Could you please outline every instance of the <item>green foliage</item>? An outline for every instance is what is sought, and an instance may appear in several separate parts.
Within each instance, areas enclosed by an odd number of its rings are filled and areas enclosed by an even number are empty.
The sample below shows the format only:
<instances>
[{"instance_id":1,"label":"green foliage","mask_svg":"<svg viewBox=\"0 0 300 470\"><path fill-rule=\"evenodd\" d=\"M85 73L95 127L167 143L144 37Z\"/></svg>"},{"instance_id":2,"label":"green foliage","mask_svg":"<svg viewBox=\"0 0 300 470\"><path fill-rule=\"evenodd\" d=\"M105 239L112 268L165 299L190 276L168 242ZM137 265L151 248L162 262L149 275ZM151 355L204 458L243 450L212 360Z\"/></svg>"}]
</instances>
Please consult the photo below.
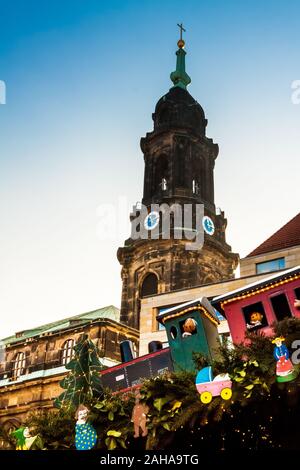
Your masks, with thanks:
<instances>
[{"instance_id":1,"label":"green foliage","mask_svg":"<svg viewBox=\"0 0 300 470\"><path fill-rule=\"evenodd\" d=\"M197 370L201 370L201 369L210 365L210 359L205 355L199 352L193 352L192 357L193 355L193 360L195 364Z\"/></svg>"},{"instance_id":2,"label":"green foliage","mask_svg":"<svg viewBox=\"0 0 300 470\"><path fill-rule=\"evenodd\" d=\"M259 369L261 372L274 377L275 369L275 363L273 353L274 346L271 341L270 338L266 337L262 334L249 332L246 336L245 344L236 345L235 348L236 353L242 360L247 359L251 361L257 361L259 364Z\"/></svg>"},{"instance_id":3,"label":"green foliage","mask_svg":"<svg viewBox=\"0 0 300 470\"><path fill-rule=\"evenodd\" d=\"M109 451L117 448L126 448L126 444L129 434L132 434L133 428L130 424L132 411L135 401L134 393L130 393L125 395L113 395L107 390L104 398L96 403L93 408L93 424L97 432L100 448L107 448Z\"/></svg>"},{"instance_id":4,"label":"green foliage","mask_svg":"<svg viewBox=\"0 0 300 470\"><path fill-rule=\"evenodd\" d=\"M119 431L111 430L107 432L107 437L105 440L105 446L106 444L108 450L113 450L117 448L117 447L121 447L125 449L127 448L121 431Z\"/></svg>"},{"instance_id":5,"label":"green foliage","mask_svg":"<svg viewBox=\"0 0 300 470\"><path fill-rule=\"evenodd\" d=\"M141 391L142 400L148 405L150 410L148 416L149 420L148 427L149 432L147 439L146 448L149 449L157 448L160 441L168 440L168 434L176 431L178 417L183 416L183 402L186 407L198 401L198 395L195 386L195 375L189 372L182 372L174 374L169 374L165 376L160 376L144 381Z\"/></svg>"},{"instance_id":6,"label":"green foliage","mask_svg":"<svg viewBox=\"0 0 300 470\"><path fill-rule=\"evenodd\" d=\"M232 377L233 382L237 384L237 391L241 391L241 395L247 399L251 398L252 394L259 395L264 395L265 393L269 393L270 389L266 376L260 367L259 363L255 360L248 360L243 363L241 367L234 368L234 374Z\"/></svg>"},{"instance_id":7,"label":"green foliage","mask_svg":"<svg viewBox=\"0 0 300 470\"><path fill-rule=\"evenodd\" d=\"M253 396L268 394L271 386L275 381L275 362L273 356L273 347L271 339L259 334L248 333L244 343L233 346L227 343L221 344L218 353L218 358L212 362L213 371L215 375L222 373L228 373L235 385L234 390L235 399L238 399L243 402L245 398L251 398Z\"/></svg>"},{"instance_id":8,"label":"green foliage","mask_svg":"<svg viewBox=\"0 0 300 470\"><path fill-rule=\"evenodd\" d=\"M282 336L286 338L286 341L285 343L289 348L294 340L299 340L300 338L300 320L299 318L291 317L287 317L287 318L279 322L272 325L274 329L275 333L275 336Z\"/></svg>"},{"instance_id":9,"label":"green foliage","mask_svg":"<svg viewBox=\"0 0 300 470\"><path fill-rule=\"evenodd\" d=\"M43 410L30 414L25 424L32 430L32 435L39 434L48 449L69 449L74 447L75 429L75 421L74 414L72 409L66 410L65 408L60 410Z\"/></svg>"},{"instance_id":10,"label":"green foliage","mask_svg":"<svg viewBox=\"0 0 300 470\"><path fill-rule=\"evenodd\" d=\"M123 401L119 395L109 395L101 401L95 404L94 409L106 414L108 421L114 421L116 417L123 417L128 416L128 410L129 400L126 402Z\"/></svg>"},{"instance_id":11,"label":"green foliage","mask_svg":"<svg viewBox=\"0 0 300 470\"><path fill-rule=\"evenodd\" d=\"M16 442L11 432L2 426L0 426L0 437L1 449L7 449L5 450L15 449L15 446Z\"/></svg>"},{"instance_id":12,"label":"green foliage","mask_svg":"<svg viewBox=\"0 0 300 470\"><path fill-rule=\"evenodd\" d=\"M100 372L104 368L100 360L97 348L87 335L83 335L80 341L74 346L75 356L65 367L70 371L66 377L60 382L60 386L65 390L55 401L55 406L59 408L61 407L72 408L76 407L81 403L86 404L91 402L95 399L100 399L103 395L103 389Z\"/></svg>"}]
</instances>

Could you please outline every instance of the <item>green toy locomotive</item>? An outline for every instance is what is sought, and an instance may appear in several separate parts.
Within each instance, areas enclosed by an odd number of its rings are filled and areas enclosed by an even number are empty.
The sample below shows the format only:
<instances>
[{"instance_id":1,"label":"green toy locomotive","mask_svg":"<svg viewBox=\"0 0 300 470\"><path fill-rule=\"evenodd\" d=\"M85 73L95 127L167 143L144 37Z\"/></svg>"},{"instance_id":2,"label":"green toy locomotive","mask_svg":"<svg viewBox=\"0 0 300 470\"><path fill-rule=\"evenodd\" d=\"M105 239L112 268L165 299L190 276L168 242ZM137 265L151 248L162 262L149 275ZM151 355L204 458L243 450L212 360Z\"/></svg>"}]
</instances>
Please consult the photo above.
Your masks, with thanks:
<instances>
[{"instance_id":1,"label":"green toy locomotive","mask_svg":"<svg viewBox=\"0 0 300 470\"><path fill-rule=\"evenodd\" d=\"M115 391L124 391L140 384L143 379L160 374L167 371L178 371L187 370L196 372L196 368L193 360L193 352L200 352L211 360L216 353L218 346L218 327L219 321L213 308L207 298L203 297L202 298L173 307L160 312L156 319L165 326L169 344L169 347L163 349L162 343L155 341L148 344L153 348L149 354L134 359L130 346L130 342L126 341L120 347L126 346L127 354L122 354L123 359L123 363L105 370L101 373L104 386L108 387Z\"/></svg>"}]
</instances>

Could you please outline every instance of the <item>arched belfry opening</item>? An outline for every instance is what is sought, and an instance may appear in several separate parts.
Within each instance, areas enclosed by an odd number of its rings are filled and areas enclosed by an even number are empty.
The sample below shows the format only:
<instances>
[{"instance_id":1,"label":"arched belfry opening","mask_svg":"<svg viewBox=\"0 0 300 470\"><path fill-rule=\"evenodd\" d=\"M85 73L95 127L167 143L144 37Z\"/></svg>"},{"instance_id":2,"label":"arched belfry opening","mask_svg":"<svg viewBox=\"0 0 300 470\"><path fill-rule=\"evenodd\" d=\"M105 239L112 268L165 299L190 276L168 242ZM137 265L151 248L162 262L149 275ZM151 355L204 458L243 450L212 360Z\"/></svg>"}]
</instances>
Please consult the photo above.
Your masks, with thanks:
<instances>
[{"instance_id":1,"label":"arched belfry opening","mask_svg":"<svg viewBox=\"0 0 300 470\"><path fill-rule=\"evenodd\" d=\"M154 180L155 188L155 192L158 191L166 191L168 186L169 174L169 165L168 158L164 153L157 158L155 166L155 176Z\"/></svg>"},{"instance_id":2,"label":"arched belfry opening","mask_svg":"<svg viewBox=\"0 0 300 470\"><path fill-rule=\"evenodd\" d=\"M140 298L147 297L145 296L153 295L158 293L158 278L155 273L151 273L147 274L143 281L141 285L140 292Z\"/></svg>"}]
</instances>

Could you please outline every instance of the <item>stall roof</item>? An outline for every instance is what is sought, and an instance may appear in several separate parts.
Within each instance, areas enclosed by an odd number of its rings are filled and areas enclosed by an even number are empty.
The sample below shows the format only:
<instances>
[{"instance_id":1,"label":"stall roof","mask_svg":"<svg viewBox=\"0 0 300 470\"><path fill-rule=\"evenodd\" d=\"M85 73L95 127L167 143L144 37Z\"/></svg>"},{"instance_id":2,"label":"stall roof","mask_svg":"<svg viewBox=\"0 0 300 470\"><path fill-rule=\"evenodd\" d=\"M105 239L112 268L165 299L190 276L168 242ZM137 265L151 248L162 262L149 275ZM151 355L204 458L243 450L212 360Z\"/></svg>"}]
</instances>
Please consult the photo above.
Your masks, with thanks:
<instances>
[{"instance_id":1,"label":"stall roof","mask_svg":"<svg viewBox=\"0 0 300 470\"><path fill-rule=\"evenodd\" d=\"M158 321L163 324L163 320L171 315L184 311L189 308L194 307L200 306L204 308L205 308L209 315L213 318L215 322L219 323L219 320L214 309L209 301L206 297L203 297L196 299L167 309L160 312L157 317L157 321Z\"/></svg>"},{"instance_id":2,"label":"stall roof","mask_svg":"<svg viewBox=\"0 0 300 470\"><path fill-rule=\"evenodd\" d=\"M218 296L214 297L211 302L214 307L219 311L223 312L222 304L230 299L234 299L242 295L255 292L266 286L271 286L276 283L280 281L287 280L285 281L291 280L296 277L300 275L300 265L295 267L294 267L287 270L278 272L268 277L250 284Z\"/></svg>"}]
</instances>

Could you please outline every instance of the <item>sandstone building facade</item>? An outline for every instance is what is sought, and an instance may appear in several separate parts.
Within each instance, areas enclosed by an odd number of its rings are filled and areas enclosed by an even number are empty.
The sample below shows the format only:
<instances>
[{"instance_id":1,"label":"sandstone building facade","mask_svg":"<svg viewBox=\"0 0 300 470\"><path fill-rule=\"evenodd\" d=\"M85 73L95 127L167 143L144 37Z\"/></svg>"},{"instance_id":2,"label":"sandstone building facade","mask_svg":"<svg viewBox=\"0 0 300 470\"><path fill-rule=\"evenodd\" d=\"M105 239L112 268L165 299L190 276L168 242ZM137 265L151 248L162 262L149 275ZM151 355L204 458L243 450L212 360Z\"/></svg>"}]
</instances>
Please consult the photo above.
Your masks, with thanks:
<instances>
[{"instance_id":1,"label":"sandstone building facade","mask_svg":"<svg viewBox=\"0 0 300 470\"><path fill-rule=\"evenodd\" d=\"M35 329L19 332L8 338L2 340L2 352L4 356L0 366L0 425L9 428L19 426L29 412L43 408L52 408L54 399L62 392L59 383L67 372L65 366L73 356L73 347L82 335L86 333L99 349L103 364L107 366L113 366L121 361L119 345L121 341L128 339L132 341L137 351L139 335L138 331L119 322L120 316L120 310L113 306L107 307L38 327Z\"/></svg>"}]
</instances>

